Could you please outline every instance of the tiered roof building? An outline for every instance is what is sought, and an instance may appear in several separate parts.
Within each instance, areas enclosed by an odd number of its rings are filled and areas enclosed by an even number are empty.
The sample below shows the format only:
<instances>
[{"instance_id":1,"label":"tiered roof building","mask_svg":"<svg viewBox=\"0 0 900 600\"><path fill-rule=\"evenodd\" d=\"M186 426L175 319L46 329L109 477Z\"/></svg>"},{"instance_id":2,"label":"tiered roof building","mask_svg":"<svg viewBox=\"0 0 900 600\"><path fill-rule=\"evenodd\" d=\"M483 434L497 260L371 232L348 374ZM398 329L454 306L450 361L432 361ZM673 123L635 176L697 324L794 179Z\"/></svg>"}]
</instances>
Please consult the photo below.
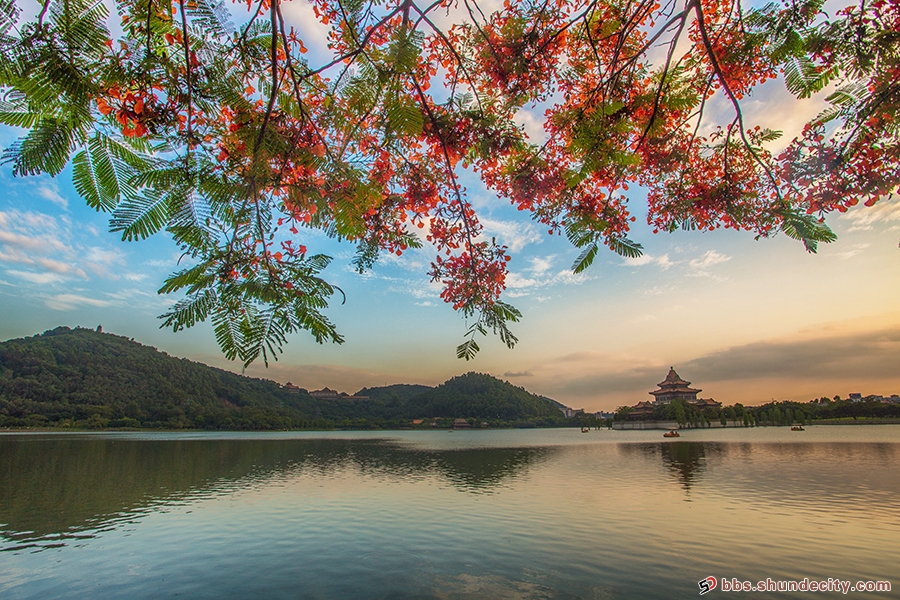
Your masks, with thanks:
<instances>
[{"instance_id":1,"label":"tiered roof building","mask_svg":"<svg viewBox=\"0 0 900 600\"><path fill-rule=\"evenodd\" d=\"M655 405L669 404L673 400L678 399L682 399L692 403L697 403L697 394L703 390L689 387L691 382L683 380L671 366L670 370L664 380L657 384L659 389L649 392L649 394L654 395L655 399L653 403Z\"/></svg>"},{"instance_id":2,"label":"tiered roof building","mask_svg":"<svg viewBox=\"0 0 900 600\"><path fill-rule=\"evenodd\" d=\"M670 404L673 400L680 399L701 410L708 408L721 408L721 403L711 399L696 398L702 390L689 387L691 382L682 379L671 366L665 379L657 384L659 389L648 392L656 398L652 402L648 401L640 402L632 408L629 414L629 419L636 420L644 420L652 417L655 408L661 405Z\"/></svg>"}]
</instances>

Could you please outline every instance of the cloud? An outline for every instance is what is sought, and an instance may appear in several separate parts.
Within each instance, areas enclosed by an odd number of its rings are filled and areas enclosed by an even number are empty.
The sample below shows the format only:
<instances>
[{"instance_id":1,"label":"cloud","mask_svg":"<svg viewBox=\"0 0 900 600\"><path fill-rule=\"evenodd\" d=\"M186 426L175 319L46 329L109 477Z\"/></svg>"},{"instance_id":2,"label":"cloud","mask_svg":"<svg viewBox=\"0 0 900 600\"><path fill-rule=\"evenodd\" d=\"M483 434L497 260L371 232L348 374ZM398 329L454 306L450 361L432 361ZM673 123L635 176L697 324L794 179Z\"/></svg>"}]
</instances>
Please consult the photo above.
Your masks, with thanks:
<instances>
[{"instance_id":1,"label":"cloud","mask_svg":"<svg viewBox=\"0 0 900 600\"><path fill-rule=\"evenodd\" d=\"M41 184L37 189L37 194L41 197L59 206L64 209L68 209L68 201L59 194L56 183L52 181L48 181Z\"/></svg>"},{"instance_id":2,"label":"cloud","mask_svg":"<svg viewBox=\"0 0 900 600\"><path fill-rule=\"evenodd\" d=\"M553 274L549 273L549 266L540 263L535 267L525 270L532 273L532 278L513 272L509 273L506 280L507 296L513 298L529 296L533 290L560 285L578 285L592 279L584 273L575 274L567 269L561 270Z\"/></svg>"},{"instance_id":3,"label":"cloud","mask_svg":"<svg viewBox=\"0 0 900 600\"><path fill-rule=\"evenodd\" d=\"M39 257L34 259L34 263L35 263L51 271L58 273L72 273L81 277L86 278L84 271L67 263L53 259Z\"/></svg>"},{"instance_id":4,"label":"cloud","mask_svg":"<svg viewBox=\"0 0 900 600\"><path fill-rule=\"evenodd\" d=\"M689 261L689 265L694 269L703 270L710 266L723 263L729 261L732 257L717 252L713 250L708 251L700 257Z\"/></svg>"},{"instance_id":5,"label":"cloud","mask_svg":"<svg viewBox=\"0 0 900 600\"><path fill-rule=\"evenodd\" d=\"M776 154L785 148L793 139L801 134L804 125L826 108L825 94L818 94L806 99L797 99L785 88L782 78L771 80L755 89L752 95L742 101L742 111L746 123L752 123L775 130L783 132L783 136L765 145L767 149ZM729 101L720 94L719 101L724 100L724 112L734 114Z\"/></svg>"},{"instance_id":6,"label":"cloud","mask_svg":"<svg viewBox=\"0 0 900 600\"><path fill-rule=\"evenodd\" d=\"M866 243L862 244L857 244L850 250L833 254L834 257L842 260L846 260L863 252L867 248L872 244Z\"/></svg>"},{"instance_id":7,"label":"cloud","mask_svg":"<svg viewBox=\"0 0 900 600\"><path fill-rule=\"evenodd\" d=\"M540 144L546 141L547 135L543 127L544 120L542 116L537 116L533 110L525 109L521 109L514 115L513 120L522 127L529 141L536 144Z\"/></svg>"},{"instance_id":8,"label":"cloud","mask_svg":"<svg viewBox=\"0 0 900 600\"><path fill-rule=\"evenodd\" d=\"M545 257L534 257L530 259L531 265L532 266L525 270L530 272L537 276L543 275L552 268L553 256L549 256Z\"/></svg>"},{"instance_id":9,"label":"cloud","mask_svg":"<svg viewBox=\"0 0 900 600\"><path fill-rule=\"evenodd\" d=\"M7 273L14 276L36 284L58 283L64 280L64 278L59 276L59 274L51 272L45 273L37 273L29 271L11 270L6 270Z\"/></svg>"},{"instance_id":10,"label":"cloud","mask_svg":"<svg viewBox=\"0 0 900 600\"><path fill-rule=\"evenodd\" d=\"M72 263L76 253L69 239L68 231L62 227L57 219L46 214L11 210L13 211L0 211L0 261L9 264L32 267L40 267L51 273L37 273L30 271L11 270L10 273L34 283L46 283L61 280L60 275L74 275L82 278L86 277L84 271Z\"/></svg>"},{"instance_id":11,"label":"cloud","mask_svg":"<svg viewBox=\"0 0 900 600\"><path fill-rule=\"evenodd\" d=\"M848 212L841 215L839 219L850 221L851 225L848 231L867 231L873 229L876 223L886 223L900 221L900 198L891 201L883 200L870 207L858 207Z\"/></svg>"},{"instance_id":12,"label":"cloud","mask_svg":"<svg viewBox=\"0 0 900 600\"><path fill-rule=\"evenodd\" d=\"M74 294L60 294L55 296L50 297L45 300L45 305L51 309L63 311L72 310L80 306L106 307L114 304L110 301L97 299Z\"/></svg>"},{"instance_id":13,"label":"cloud","mask_svg":"<svg viewBox=\"0 0 900 600\"><path fill-rule=\"evenodd\" d=\"M632 319L629 321L634 324L639 324L652 322L657 320L657 316L650 314L646 314Z\"/></svg>"},{"instance_id":14,"label":"cloud","mask_svg":"<svg viewBox=\"0 0 900 600\"><path fill-rule=\"evenodd\" d=\"M714 250L710 250L698 258L693 259L688 262L689 270L686 274L691 277L708 277L718 281L725 281L729 278L714 274L708 270L709 267L729 261L732 257L718 252Z\"/></svg>"},{"instance_id":15,"label":"cloud","mask_svg":"<svg viewBox=\"0 0 900 600\"><path fill-rule=\"evenodd\" d=\"M96 246L89 246L77 242L74 236L79 229L67 216L55 217L47 214L28 211L9 210L0 212L0 262L27 268L10 272L22 279L38 284L57 283L73 278L88 279L87 271L111 279L118 279L119 275L110 268L124 264L123 254L118 250Z\"/></svg>"},{"instance_id":16,"label":"cloud","mask_svg":"<svg viewBox=\"0 0 900 600\"><path fill-rule=\"evenodd\" d=\"M539 279L525 277L517 273L511 272L506 276L506 285L508 289L518 289L532 287L540 285L541 283Z\"/></svg>"},{"instance_id":17,"label":"cloud","mask_svg":"<svg viewBox=\"0 0 900 600\"><path fill-rule=\"evenodd\" d=\"M122 253L117 250L111 249L106 249L98 247L90 247L86 249L85 257L88 261L106 266L123 263Z\"/></svg>"},{"instance_id":18,"label":"cloud","mask_svg":"<svg viewBox=\"0 0 900 600\"><path fill-rule=\"evenodd\" d=\"M171 261L165 260L158 260L156 259L152 260L144 261L144 265L155 267L171 268L177 265L177 258L173 258Z\"/></svg>"},{"instance_id":19,"label":"cloud","mask_svg":"<svg viewBox=\"0 0 900 600\"><path fill-rule=\"evenodd\" d=\"M710 380L747 379L784 377L824 379L855 377L880 377L895 376L900 366L900 325L880 330L798 340L758 342L729 348L699 357L688 362L685 366L697 372L696 377Z\"/></svg>"},{"instance_id":20,"label":"cloud","mask_svg":"<svg viewBox=\"0 0 900 600\"><path fill-rule=\"evenodd\" d=\"M529 377L533 376L533 373L529 371L522 371L518 372L504 372L503 377L513 378L522 377Z\"/></svg>"},{"instance_id":21,"label":"cloud","mask_svg":"<svg viewBox=\"0 0 900 600\"><path fill-rule=\"evenodd\" d=\"M484 236L489 237L493 235L499 238L500 242L508 246L511 251L516 252L520 250L530 243L539 243L543 241L543 237L536 227L531 222L504 221L481 217L479 220L484 228Z\"/></svg>"},{"instance_id":22,"label":"cloud","mask_svg":"<svg viewBox=\"0 0 900 600\"><path fill-rule=\"evenodd\" d=\"M678 291L678 286L674 285L658 285L642 289L642 294L646 296L658 296L663 295L672 294Z\"/></svg>"},{"instance_id":23,"label":"cloud","mask_svg":"<svg viewBox=\"0 0 900 600\"><path fill-rule=\"evenodd\" d=\"M642 254L641 256L633 258L624 258L621 264L622 266L635 267L653 264L659 267L663 270L667 270L672 266L679 262L670 260L669 255L665 254L660 256L655 256L648 254Z\"/></svg>"},{"instance_id":24,"label":"cloud","mask_svg":"<svg viewBox=\"0 0 900 600\"><path fill-rule=\"evenodd\" d=\"M438 300L442 287L439 282L424 281L417 279L404 279L381 276L374 276L378 279L390 282L387 287L387 291L401 294L425 301L432 300Z\"/></svg>"},{"instance_id":25,"label":"cloud","mask_svg":"<svg viewBox=\"0 0 900 600\"><path fill-rule=\"evenodd\" d=\"M784 340L767 340L722 349L673 365L681 376L694 382L694 387L720 387L729 383L733 389L740 382L803 381L808 388L811 384L825 393L848 380L882 380L897 379L900 351L900 325L878 330ZM631 404L640 399L661 380L670 365L659 363L578 376L579 369L571 369L571 375L559 383L557 389L565 395L586 398L606 395L621 396L622 392L635 399ZM580 362L586 365L600 363L580 353L558 358L557 362Z\"/></svg>"},{"instance_id":26,"label":"cloud","mask_svg":"<svg viewBox=\"0 0 900 600\"><path fill-rule=\"evenodd\" d=\"M407 249L401 257L389 252L380 252L378 260L378 265L383 267L386 266L394 266L408 271L421 272L426 269L426 261L421 258L417 258L416 255L425 256L428 250ZM348 265L348 270L358 274L357 270L352 265Z\"/></svg>"},{"instance_id":27,"label":"cloud","mask_svg":"<svg viewBox=\"0 0 900 600\"><path fill-rule=\"evenodd\" d=\"M321 23L315 14L312 3L306 2L287 2L281 7L285 14L285 19L296 27L298 35L312 54L317 58L327 60L331 58L331 52L328 48L328 39L329 27Z\"/></svg>"}]
</instances>

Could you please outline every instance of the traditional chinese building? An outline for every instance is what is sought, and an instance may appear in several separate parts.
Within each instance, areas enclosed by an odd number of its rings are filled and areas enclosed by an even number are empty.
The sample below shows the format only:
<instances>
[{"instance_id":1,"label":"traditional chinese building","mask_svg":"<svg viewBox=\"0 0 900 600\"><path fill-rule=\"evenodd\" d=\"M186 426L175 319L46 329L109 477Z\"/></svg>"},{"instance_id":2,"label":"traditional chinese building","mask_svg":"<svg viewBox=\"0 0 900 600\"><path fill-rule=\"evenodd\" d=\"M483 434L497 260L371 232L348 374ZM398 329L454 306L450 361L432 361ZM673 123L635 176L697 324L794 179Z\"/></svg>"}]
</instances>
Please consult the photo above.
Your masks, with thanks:
<instances>
[{"instance_id":1,"label":"traditional chinese building","mask_svg":"<svg viewBox=\"0 0 900 600\"><path fill-rule=\"evenodd\" d=\"M326 387L322 389L309 392L309 395L319 400L329 400L333 401L340 400L369 400L370 396L351 396L341 392Z\"/></svg>"},{"instance_id":2,"label":"traditional chinese building","mask_svg":"<svg viewBox=\"0 0 900 600\"><path fill-rule=\"evenodd\" d=\"M722 406L721 402L716 401L713 399L703 399L701 398L691 402L694 406L702 410L706 408L719 408Z\"/></svg>"},{"instance_id":3,"label":"traditional chinese building","mask_svg":"<svg viewBox=\"0 0 900 600\"><path fill-rule=\"evenodd\" d=\"M669 404L673 400L678 399L682 399L692 403L697 403L697 394L703 390L690 388L690 382L681 379L672 366L670 369L664 381L657 384L659 389L649 392L649 394L654 395L655 399L653 403L656 405Z\"/></svg>"},{"instance_id":4,"label":"traditional chinese building","mask_svg":"<svg viewBox=\"0 0 900 600\"><path fill-rule=\"evenodd\" d=\"M637 403L633 408L628 415L629 420L643 420L652 416L654 409L654 403L647 401Z\"/></svg>"}]
</instances>

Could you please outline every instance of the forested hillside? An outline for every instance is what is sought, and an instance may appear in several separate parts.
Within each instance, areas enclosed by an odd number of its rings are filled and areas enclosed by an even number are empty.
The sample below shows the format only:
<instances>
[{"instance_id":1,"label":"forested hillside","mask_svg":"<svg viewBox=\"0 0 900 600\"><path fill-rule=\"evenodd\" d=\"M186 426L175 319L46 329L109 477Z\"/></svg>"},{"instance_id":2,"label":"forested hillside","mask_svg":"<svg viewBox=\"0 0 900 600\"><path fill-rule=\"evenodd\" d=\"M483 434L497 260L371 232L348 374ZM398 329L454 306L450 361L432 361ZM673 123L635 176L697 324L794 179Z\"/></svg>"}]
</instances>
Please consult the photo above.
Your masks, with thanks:
<instances>
[{"instance_id":1,"label":"forested hillside","mask_svg":"<svg viewBox=\"0 0 900 600\"><path fill-rule=\"evenodd\" d=\"M61 327L36 336L0 343L0 427L63 427L98 428L115 427L228 429L369 428L397 428L414 426L448 426L456 417L487 422L492 426L545 425L565 423L555 403L485 374L470 373L454 378L436 388L404 384L362 389L355 394L369 399L342 398L337 400L315 399L304 391L291 393L273 381L251 378L175 357L120 336L86 329Z\"/></svg>"},{"instance_id":2,"label":"forested hillside","mask_svg":"<svg viewBox=\"0 0 900 600\"><path fill-rule=\"evenodd\" d=\"M73 425L95 427L136 427L257 429L321 427L326 425L318 414L316 401L304 393L288 394L276 382L246 377L191 361L172 357L151 347L131 341L127 338L86 329L61 327L33 337L11 340L0 344L0 426Z\"/></svg>"},{"instance_id":3,"label":"forested hillside","mask_svg":"<svg viewBox=\"0 0 900 600\"><path fill-rule=\"evenodd\" d=\"M483 419L492 419L504 421L535 419L546 424L563 421L563 415L556 403L546 398L532 394L523 389L488 375L471 372L451 379L437 387L427 390L409 401L407 411L408 416L448 416L459 415Z\"/></svg>"}]
</instances>

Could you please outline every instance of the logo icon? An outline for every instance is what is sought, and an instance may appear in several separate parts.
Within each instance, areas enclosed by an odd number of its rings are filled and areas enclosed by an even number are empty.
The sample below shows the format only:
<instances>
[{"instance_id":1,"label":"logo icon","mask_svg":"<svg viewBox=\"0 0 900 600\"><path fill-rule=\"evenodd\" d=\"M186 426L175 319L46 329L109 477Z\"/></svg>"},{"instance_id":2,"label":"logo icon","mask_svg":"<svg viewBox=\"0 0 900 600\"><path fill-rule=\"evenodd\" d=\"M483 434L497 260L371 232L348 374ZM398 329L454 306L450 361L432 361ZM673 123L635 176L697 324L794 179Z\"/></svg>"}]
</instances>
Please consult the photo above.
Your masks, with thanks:
<instances>
[{"instance_id":1,"label":"logo icon","mask_svg":"<svg viewBox=\"0 0 900 600\"><path fill-rule=\"evenodd\" d=\"M715 577L709 576L698 583L699 587L701 588L700 595L703 595L710 591L715 589L717 585L717 581Z\"/></svg>"}]
</instances>

